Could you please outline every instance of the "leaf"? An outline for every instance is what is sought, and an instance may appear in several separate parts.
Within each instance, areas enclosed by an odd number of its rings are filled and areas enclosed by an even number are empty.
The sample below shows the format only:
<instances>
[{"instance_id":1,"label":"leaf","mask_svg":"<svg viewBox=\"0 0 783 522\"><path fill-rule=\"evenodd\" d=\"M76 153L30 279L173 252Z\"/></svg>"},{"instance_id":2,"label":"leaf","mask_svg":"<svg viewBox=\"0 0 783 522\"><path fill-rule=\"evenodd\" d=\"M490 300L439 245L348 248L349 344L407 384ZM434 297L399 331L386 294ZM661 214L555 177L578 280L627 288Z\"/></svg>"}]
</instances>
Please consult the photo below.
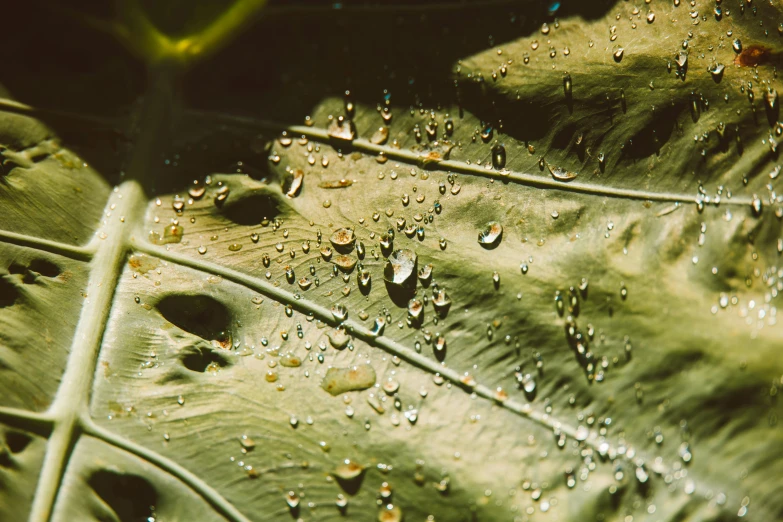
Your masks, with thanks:
<instances>
[{"instance_id":1,"label":"leaf","mask_svg":"<svg viewBox=\"0 0 783 522\"><path fill-rule=\"evenodd\" d=\"M778 320L782 201L776 192L780 125L771 93L779 91L781 9L775 5L705 6L592 2L545 5L517 4L271 5L255 26L238 35L258 14L259 3L241 0L218 10L129 2L110 12L37 11L49 50L45 84L35 79L36 38L12 27L6 52L21 69L4 83L0 231L0 380L4 434L0 511L7 518L41 520L227 519L232 520L709 520L781 518L779 406L781 329ZM76 58L98 70L88 81L69 65ZM706 69L716 62L725 66L719 79Z\"/></svg>"}]
</instances>

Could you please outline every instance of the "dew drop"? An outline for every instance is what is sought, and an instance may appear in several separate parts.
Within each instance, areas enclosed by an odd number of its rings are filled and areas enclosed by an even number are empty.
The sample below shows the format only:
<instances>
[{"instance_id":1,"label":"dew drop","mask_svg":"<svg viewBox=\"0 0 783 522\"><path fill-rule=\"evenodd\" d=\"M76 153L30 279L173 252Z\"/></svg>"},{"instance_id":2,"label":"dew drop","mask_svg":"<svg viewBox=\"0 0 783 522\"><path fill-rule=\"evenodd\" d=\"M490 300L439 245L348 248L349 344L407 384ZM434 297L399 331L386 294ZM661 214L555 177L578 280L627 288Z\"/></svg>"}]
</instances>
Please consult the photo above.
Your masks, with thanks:
<instances>
[{"instance_id":1,"label":"dew drop","mask_svg":"<svg viewBox=\"0 0 783 522\"><path fill-rule=\"evenodd\" d=\"M483 230L478 233L478 243L486 248L494 248L500 243L502 236L503 228L500 223L493 221L488 223Z\"/></svg>"}]
</instances>

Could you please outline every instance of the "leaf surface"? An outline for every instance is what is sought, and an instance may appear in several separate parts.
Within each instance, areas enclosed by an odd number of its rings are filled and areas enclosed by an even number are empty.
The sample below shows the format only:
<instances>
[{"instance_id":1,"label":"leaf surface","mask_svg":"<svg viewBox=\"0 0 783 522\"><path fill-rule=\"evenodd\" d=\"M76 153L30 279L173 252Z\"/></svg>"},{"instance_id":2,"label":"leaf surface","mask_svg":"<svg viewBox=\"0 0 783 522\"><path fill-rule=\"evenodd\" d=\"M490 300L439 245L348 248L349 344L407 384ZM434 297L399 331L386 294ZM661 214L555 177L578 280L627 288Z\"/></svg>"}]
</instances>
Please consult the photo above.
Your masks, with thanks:
<instances>
[{"instance_id":1,"label":"leaf surface","mask_svg":"<svg viewBox=\"0 0 783 522\"><path fill-rule=\"evenodd\" d=\"M346 5L344 10L303 4L269 6L246 33L258 5L240 0L221 13L130 4L114 13L66 14L93 27L57 53L84 52L101 72L82 92L51 96L24 73L6 83L0 188L0 357L1 421L34 442L14 453L12 434L2 471L30 495L29 504L11 506L11 489L2 490L0 508L32 520L226 519L231 520L680 520L777 519L783 515L778 390L783 372L778 354L783 338L776 316L781 286L781 199L776 192L780 126L777 102L781 9L769 3L723 6L591 2L563 5L556 18L541 3ZM147 64L147 91L139 96L134 62L114 45L88 46L98 26ZM101 89L116 94L109 106L88 103ZM57 68L68 86L84 81L72 71ZM172 12L188 13L182 26L171 21ZM279 39L287 30L308 38ZM414 269L397 260L416 256Z\"/></svg>"}]
</instances>

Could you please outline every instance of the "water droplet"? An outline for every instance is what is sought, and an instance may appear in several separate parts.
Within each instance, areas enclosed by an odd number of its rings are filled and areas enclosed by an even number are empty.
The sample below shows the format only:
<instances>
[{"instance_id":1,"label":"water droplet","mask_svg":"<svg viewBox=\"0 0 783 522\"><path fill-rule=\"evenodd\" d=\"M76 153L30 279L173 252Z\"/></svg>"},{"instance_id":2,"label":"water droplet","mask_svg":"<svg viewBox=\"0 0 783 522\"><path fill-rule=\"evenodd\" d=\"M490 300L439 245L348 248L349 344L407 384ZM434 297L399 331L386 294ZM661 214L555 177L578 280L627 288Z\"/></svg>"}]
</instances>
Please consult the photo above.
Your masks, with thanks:
<instances>
[{"instance_id":1,"label":"water droplet","mask_svg":"<svg viewBox=\"0 0 783 522\"><path fill-rule=\"evenodd\" d=\"M280 358L280 364L285 367L300 367L302 362L301 358L289 352L284 354Z\"/></svg>"},{"instance_id":2,"label":"water droplet","mask_svg":"<svg viewBox=\"0 0 783 522\"><path fill-rule=\"evenodd\" d=\"M492 164L495 169L499 170L505 167L506 159L506 151L504 145L499 143L495 144L492 150Z\"/></svg>"},{"instance_id":3,"label":"water droplet","mask_svg":"<svg viewBox=\"0 0 783 522\"><path fill-rule=\"evenodd\" d=\"M433 345L433 351L436 358L437 359L442 362L445 358L446 352L446 341L445 337L438 335Z\"/></svg>"},{"instance_id":4,"label":"water droplet","mask_svg":"<svg viewBox=\"0 0 783 522\"><path fill-rule=\"evenodd\" d=\"M347 228L340 228L333 233L330 238L331 243L337 251L347 253L353 250L354 244L356 240L353 229Z\"/></svg>"},{"instance_id":5,"label":"water droplet","mask_svg":"<svg viewBox=\"0 0 783 522\"><path fill-rule=\"evenodd\" d=\"M573 489L575 487L576 483L576 478L573 469L569 467L569 468L566 469L565 474L565 478L566 484L569 489Z\"/></svg>"},{"instance_id":6,"label":"water droplet","mask_svg":"<svg viewBox=\"0 0 783 522\"><path fill-rule=\"evenodd\" d=\"M381 145L386 143L388 139L389 133L388 128L384 127L380 127L379 129L375 131L370 140L374 144Z\"/></svg>"},{"instance_id":7,"label":"water droplet","mask_svg":"<svg viewBox=\"0 0 783 522\"><path fill-rule=\"evenodd\" d=\"M420 269L418 273L419 280L421 281L424 286L428 286L431 280L433 267L432 264L427 264Z\"/></svg>"},{"instance_id":8,"label":"water droplet","mask_svg":"<svg viewBox=\"0 0 783 522\"><path fill-rule=\"evenodd\" d=\"M230 188L226 185L224 185L219 187L216 193L214 200L214 204L217 206L222 206L227 199L230 193Z\"/></svg>"},{"instance_id":9,"label":"water droplet","mask_svg":"<svg viewBox=\"0 0 783 522\"><path fill-rule=\"evenodd\" d=\"M349 459L344 459L341 463L337 465L332 474L337 479L345 481L351 481L360 477L365 472L365 467L358 463Z\"/></svg>"},{"instance_id":10,"label":"water droplet","mask_svg":"<svg viewBox=\"0 0 783 522\"><path fill-rule=\"evenodd\" d=\"M285 499L287 504L292 511L297 509L300 502L300 498L294 491L290 491L286 494Z\"/></svg>"},{"instance_id":11,"label":"water droplet","mask_svg":"<svg viewBox=\"0 0 783 522\"><path fill-rule=\"evenodd\" d=\"M412 250L406 249L401 249L393 252L390 256L384 268L384 280L389 283L400 286L415 286L416 282L417 255Z\"/></svg>"},{"instance_id":12,"label":"water droplet","mask_svg":"<svg viewBox=\"0 0 783 522\"><path fill-rule=\"evenodd\" d=\"M578 173L572 172L565 169L561 167L554 167L547 163L546 165L550 172L552 176L555 180L567 182L575 179L578 175Z\"/></svg>"},{"instance_id":13,"label":"water droplet","mask_svg":"<svg viewBox=\"0 0 783 522\"><path fill-rule=\"evenodd\" d=\"M403 518L403 514L401 509L397 506L388 504L383 506L382 506L378 514L378 522L402 522Z\"/></svg>"},{"instance_id":14,"label":"water droplet","mask_svg":"<svg viewBox=\"0 0 783 522\"><path fill-rule=\"evenodd\" d=\"M334 318L339 322L346 321L348 314L348 310L344 305L340 304L336 304L331 308L331 312Z\"/></svg>"},{"instance_id":15,"label":"water droplet","mask_svg":"<svg viewBox=\"0 0 783 522\"><path fill-rule=\"evenodd\" d=\"M778 95L777 91L773 88L769 87L765 95L765 101L767 108L771 111L775 111L777 108Z\"/></svg>"},{"instance_id":16,"label":"water droplet","mask_svg":"<svg viewBox=\"0 0 783 522\"><path fill-rule=\"evenodd\" d=\"M385 327L386 323L385 319L382 317L377 317L374 322L370 332L373 337L377 337L383 334L383 331Z\"/></svg>"},{"instance_id":17,"label":"water droplet","mask_svg":"<svg viewBox=\"0 0 783 522\"><path fill-rule=\"evenodd\" d=\"M738 54L741 53L742 49L742 44L740 39L735 39L732 43L732 48L734 52Z\"/></svg>"},{"instance_id":18,"label":"water droplet","mask_svg":"<svg viewBox=\"0 0 783 522\"><path fill-rule=\"evenodd\" d=\"M341 117L333 119L327 130L329 137L339 142L349 142L353 141L355 134L352 122Z\"/></svg>"},{"instance_id":19,"label":"water droplet","mask_svg":"<svg viewBox=\"0 0 783 522\"><path fill-rule=\"evenodd\" d=\"M711 74L714 81L720 82L723 76L724 71L725 67L722 63L715 63L709 70Z\"/></svg>"},{"instance_id":20,"label":"water droplet","mask_svg":"<svg viewBox=\"0 0 783 522\"><path fill-rule=\"evenodd\" d=\"M752 211L754 216L758 217L761 215L763 208L763 204L761 199L755 194L753 194L752 199L751 205Z\"/></svg>"},{"instance_id":21,"label":"water droplet","mask_svg":"<svg viewBox=\"0 0 783 522\"><path fill-rule=\"evenodd\" d=\"M350 256L346 255L340 255L333 258L332 263L344 273L350 273L356 265L357 261L356 259Z\"/></svg>"},{"instance_id":22,"label":"water droplet","mask_svg":"<svg viewBox=\"0 0 783 522\"><path fill-rule=\"evenodd\" d=\"M480 135L483 141L487 142L492 138L493 134L493 129L491 125L487 124L482 127L480 134Z\"/></svg>"},{"instance_id":23,"label":"water droplet","mask_svg":"<svg viewBox=\"0 0 783 522\"><path fill-rule=\"evenodd\" d=\"M290 173L291 176L285 193L288 198L292 198L296 197L299 193L303 184L304 176L304 172L300 169L293 169Z\"/></svg>"},{"instance_id":24,"label":"water droplet","mask_svg":"<svg viewBox=\"0 0 783 522\"><path fill-rule=\"evenodd\" d=\"M624 54L624 48L620 47L618 47L613 53L613 57L615 61L619 63L622 59Z\"/></svg>"},{"instance_id":25,"label":"water droplet","mask_svg":"<svg viewBox=\"0 0 783 522\"><path fill-rule=\"evenodd\" d=\"M408 304L407 310L409 316L414 322L418 321L421 316L424 307L422 301L417 299L411 299Z\"/></svg>"},{"instance_id":26,"label":"water droplet","mask_svg":"<svg viewBox=\"0 0 783 522\"><path fill-rule=\"evenodd\" d=\"M497 222L493 221L488 223L482 231L478 235L478 243L486 248L495 248L500 242L502 237L503 229L502 225Z\"/></svg>"},{"instance_id":27,"label":"water droplet","mask_svg":"<svg viewBox=\"0 0 783 522\"><path fill-rule=\"evenodd\" d=\"M188 192L189 196L195 200L200 199L205 194L206 188L205 184L199 180L193 180L193 184L189 187Z\"/></svg>"},{"instance_id":28,"label":"water droplet","mask_svg":"<svg viewBox=\"0 0 783 522\"><path fill-rule=\"evenodd\" d=\"M689 444L687 442L683 442L680 446L678 451L679 455L683 461L683 462L688 463L692 460L692 454L690 450Z\"/></svg>"},{"instance_id":29,"label":"water droplet","mask_svg":"<svg viewBox=\"0 0 783 522\"><path fill-rule=\"evenodd\" d=\"M389 395L394 395L398 391L399 387L399 382L390 377L382 384L383 390Z\"/></svg>"},{"instance_id":30,"label":"water droplet","mask_svg":"<svg viewBox=\"0 0 783 522\"><path fill-rule=\"evenodd\" d=\"M322 381L321 386L324 390L334 396L340 395L347 392L362 390L372 387L376 381L376 374L373 367L368 364L362 364L349 368L340 368L332 367L328 369Z\"/></svg>"},{"instance_id":31,"label":"water droplet","mask_svg":"<svg viewBox=\"0 0 783 522\"><path fill-rule=\"evenodd\" d=\"M441 317L446 317L452 302L445 289L438 289L432 299L433 306L437 314Z\"/></svg>"},{"instance_id":32,"label":"water droplet","mask_svg":"<svg viewBox=\"0 0 783 522\"><path fill-rule=\"evenodd\" d=\"M347 346L350 341L350 336L342 329L338 329L327 332L327 337L330 343L335 349L342 350Z\"/></svg>"},{"instance_id":33,"label":"water droplet","mask_svg":"<svg viewBox=\"0 0 783 522\"><path fill-rule=\"evenodd\" d=\"M677 66L681 73L687 69L688 59L688 53L682 49L675 57L675 61Z\"/></svg>"}]
</instances>

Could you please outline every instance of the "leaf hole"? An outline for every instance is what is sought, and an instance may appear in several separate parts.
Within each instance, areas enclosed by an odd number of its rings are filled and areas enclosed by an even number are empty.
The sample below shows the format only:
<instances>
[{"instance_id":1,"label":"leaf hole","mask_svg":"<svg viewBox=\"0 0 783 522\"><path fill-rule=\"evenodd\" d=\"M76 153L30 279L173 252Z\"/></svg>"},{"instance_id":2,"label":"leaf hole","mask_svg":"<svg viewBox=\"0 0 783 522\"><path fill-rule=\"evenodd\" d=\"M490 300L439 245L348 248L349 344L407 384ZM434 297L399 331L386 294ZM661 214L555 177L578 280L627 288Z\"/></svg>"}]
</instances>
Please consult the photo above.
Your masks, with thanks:
<instances>
[{"instance_id":1,"label":"leaf hole","mask_svg":"<svg viewBox=\"0 0 783 522\"><path fill-rule=\"evenodd\" d=\"M218 352L207 347L199 346L193 346L184 351L181 357L183 365L190 371L201 373L205 373L209 370L221 368L229 365L228 359Z\"/></svg>"},{"instance_id":2,"label":"leaf hole","mask_svg":"<svg viewBox=\"0 0 783 522\"><path fill-rule=\"evenodd\" d=\"M103 501L110 506L121 522L145 522L155 519L155 506L158 496L152 485L142 477L105 470L100 470L92 475L89 480L90 486Z\"/></svg>"},{"instance_id":3,"label":"leaf hole","mask_svg":"<svg viewBox=\"0 0 783 522\"><path fill-rule=\"evenodd\" d=\"M255 226L261 223L263 219L273 220L281 214L280 201L274 196L269 194L256 193L242 197L237 197L233 202L230 195L221 212L229 219L236 224L247 226Z\"/></svg>"},{"instance_id":4,"label":"leaf hole","mask_svg":"<svg viewBox=\"0 0 783 522\"><path fill-rule=\"evenodd\" d=\"M16 300L19 296L19 291L15 285L9 281L3 278L0 278L0 308L8 307L14 304Z\"/></svg>"},{"instance_id":5,"label":"leaf hole","mask_svg":"<svg viewBox=\"0 0 783 522\"><path fill-rule=\"evenodd\" d=\"M210 297L202 295L170 295L163 298L156 306L166 320L185 331L208 341L216 341L218 345L228 350L231 346L231 337L229 330L231 320L227 308L221 303Z\"/></svg>"},{"instance_id":6,"label":"leaf hole","mask_svg":"<svg viewBox=\"0 0 783 522\"><path fill-rule=\"evenodd\" d=\"M31 436L23 432L15 431L8 431L5 435L5 441L6 445L12 453L20 453L27 447L32 440Z\"/></svg>"}]
</instances>

